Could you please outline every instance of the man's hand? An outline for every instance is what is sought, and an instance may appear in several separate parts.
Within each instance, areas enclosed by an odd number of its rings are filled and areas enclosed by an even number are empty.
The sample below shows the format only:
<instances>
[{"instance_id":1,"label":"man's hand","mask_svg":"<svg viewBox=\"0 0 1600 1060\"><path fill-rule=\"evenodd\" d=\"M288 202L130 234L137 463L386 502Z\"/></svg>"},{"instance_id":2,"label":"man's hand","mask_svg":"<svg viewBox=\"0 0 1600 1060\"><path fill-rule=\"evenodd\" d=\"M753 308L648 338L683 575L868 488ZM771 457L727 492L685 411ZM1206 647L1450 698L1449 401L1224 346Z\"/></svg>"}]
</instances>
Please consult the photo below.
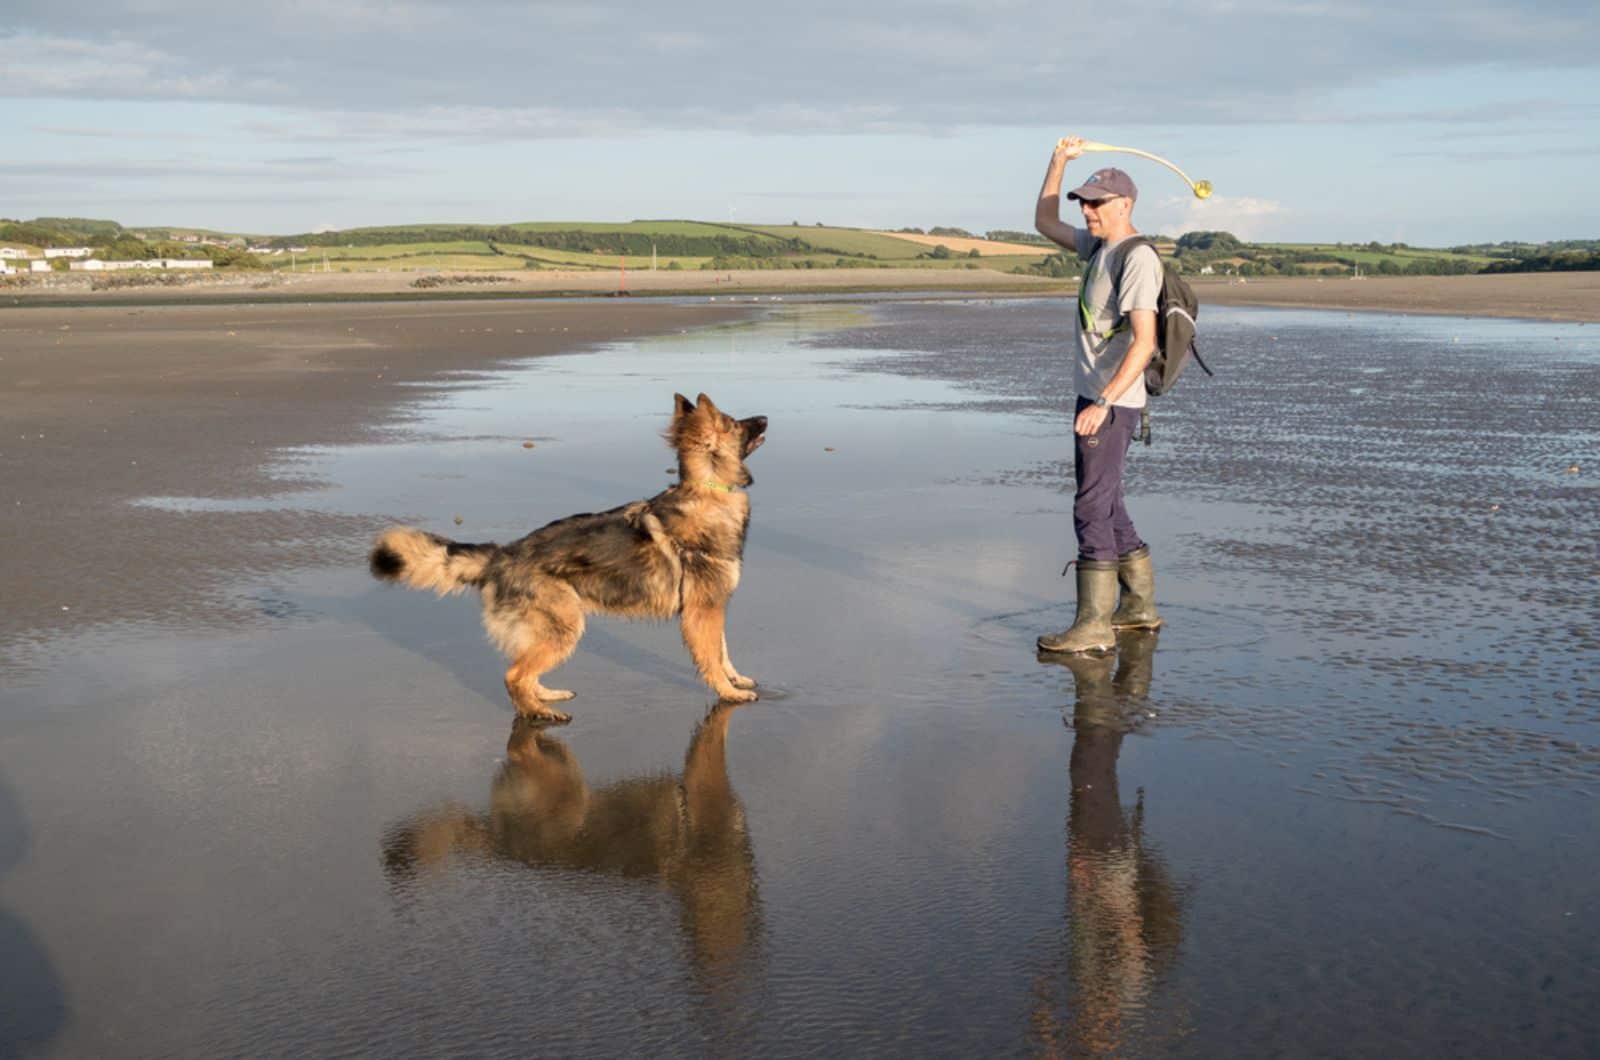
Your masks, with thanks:
<instances>
[{"instance_id":1,"label":"man's hand","mask_svg":"<svg viewBox=\"0 0 1600 1060\"><path fill-rule=\"evenodd\" d=\"M1081 436L1091 436L1097 434L1109 415L1109 406L1105 407L1096 406L1091 404L1087 406L1077 415L1074 426L1075 434Z\"/></svg>"},{"instance_id":2,"label":"man's hand","mask_svg":"<svg viewBox=\"0 0 1600 1060\"><path fill-rule=\"evenodd\" d=\"M1076 229L1060 220L1060 196L1065 164L1083 153L1083 140L1078 137L1062 137L1055 145L1036 206L1035 229L1053 242L1070 251L1077 252Z\"/></svg>"}]
</instances>

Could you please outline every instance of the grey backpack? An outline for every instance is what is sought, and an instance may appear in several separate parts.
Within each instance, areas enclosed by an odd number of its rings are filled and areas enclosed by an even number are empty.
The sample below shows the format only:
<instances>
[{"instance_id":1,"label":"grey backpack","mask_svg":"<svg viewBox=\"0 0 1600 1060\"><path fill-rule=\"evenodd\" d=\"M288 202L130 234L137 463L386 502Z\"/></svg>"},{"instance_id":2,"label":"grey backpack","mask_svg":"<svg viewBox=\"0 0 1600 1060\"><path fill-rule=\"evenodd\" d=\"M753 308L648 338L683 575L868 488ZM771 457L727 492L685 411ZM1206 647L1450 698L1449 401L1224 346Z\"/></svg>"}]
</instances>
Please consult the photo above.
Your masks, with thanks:
<instances>
[{"instance_id":1,"label":"grey backpack","mask_svg":"<svg viewBox=\"0 0 1600 1060\"><path fill-rule=\"evenodd\" d=\"M1163 396L1173 388L1191 356L1207 375L1215 375L1201 358L1195 341L1197 328L1198 301L1192 289L1171 261L1161 257L1164 278L1156 309L1156 349L1144 371L1146 390L1152 396ZM1128 253L1140 244L1156 249L1152 241L1145 236L1135 235L1118 246L1109 265L1114 284L1119 291ZM1127 326L1125 321L1120 321L1119 328Z\"/></svg>"}]
</instances>

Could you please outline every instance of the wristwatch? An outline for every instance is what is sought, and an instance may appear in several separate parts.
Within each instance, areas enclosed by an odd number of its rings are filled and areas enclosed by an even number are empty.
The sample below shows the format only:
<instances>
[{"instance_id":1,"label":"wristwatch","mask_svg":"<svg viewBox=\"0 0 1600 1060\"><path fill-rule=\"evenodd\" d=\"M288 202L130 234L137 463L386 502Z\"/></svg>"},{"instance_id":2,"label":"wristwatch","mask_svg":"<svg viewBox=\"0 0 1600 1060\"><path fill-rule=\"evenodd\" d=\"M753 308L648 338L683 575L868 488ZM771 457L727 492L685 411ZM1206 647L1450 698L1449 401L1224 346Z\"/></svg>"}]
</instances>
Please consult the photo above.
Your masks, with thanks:
<instances>
[{"instance_id":1,"label":"wristwatch","mask_svg":"<svg viewBox=\"0 0 1600 1060\"><path fill-rule=\"evenodd\" d=\"M1104 408L1108 405L1106 398L1102 395L1094 398L1092 403L1094 407L1100 408Z\"/></svg>"}]
</instances>

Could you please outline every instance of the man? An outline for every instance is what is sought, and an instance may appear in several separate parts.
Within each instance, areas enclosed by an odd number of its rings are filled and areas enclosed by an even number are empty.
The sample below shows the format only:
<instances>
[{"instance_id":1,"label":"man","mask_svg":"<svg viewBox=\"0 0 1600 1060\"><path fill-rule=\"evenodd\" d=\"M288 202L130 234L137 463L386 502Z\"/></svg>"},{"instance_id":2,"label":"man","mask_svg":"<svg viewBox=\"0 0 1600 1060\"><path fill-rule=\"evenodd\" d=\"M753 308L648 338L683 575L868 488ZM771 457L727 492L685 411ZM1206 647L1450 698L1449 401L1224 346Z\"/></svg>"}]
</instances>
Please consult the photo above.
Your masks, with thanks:
<instances>
[{"instance_id":1,"label":"man","mask_svg":"<svg viewBox=\"0 0 1600 1060\"><path fill-rule=\"evenodd\" d=\"M1078 545L1076 616L1070 629L1038 638L1040 650L1070 653L1115 651L1115 628L1157 628L1161 623L1153 603L1153 574L1148 547L1138 535L1125 506L1122 479L1125 458L1147 400L1143 372L1157 345L1155 311L1164 276L1158 255L1149 245L1121 246L1137 233L1130 220L1138 190L1128 175L1116 167L1098 170L1066 197L1078 203L1085 224L1081 230L1060 220L1060 191L1065 165L1083 153L1081 138L1066 137L1054 149L1036 207L1036 230L1086 262L1075 314L1075 528ZM1116 263L1123 258L1120 284L1116 279Z\"/></svg>"}]
</instances>

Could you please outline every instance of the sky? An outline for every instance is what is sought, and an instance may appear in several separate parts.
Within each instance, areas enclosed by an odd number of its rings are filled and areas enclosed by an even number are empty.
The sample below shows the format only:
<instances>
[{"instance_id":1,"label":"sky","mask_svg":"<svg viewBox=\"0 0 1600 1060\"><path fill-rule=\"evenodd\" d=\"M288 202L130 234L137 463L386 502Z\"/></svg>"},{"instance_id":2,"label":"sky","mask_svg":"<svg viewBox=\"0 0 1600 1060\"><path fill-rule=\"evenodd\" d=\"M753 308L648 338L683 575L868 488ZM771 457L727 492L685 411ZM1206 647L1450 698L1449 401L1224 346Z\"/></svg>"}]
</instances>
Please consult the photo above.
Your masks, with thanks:
<instances>
[{"instance_id":1,"label":"sky","mask_svg":"<svg viewBox=\"0 0 1600 1060\"><path fill-rule=\"evenodd\" d=\"M1139 183L1135 223L1147 233L1221 229L1252 240L1405 242L1422 246L1600 237L1600 5L1593 1L1254 0L1011 2L1007 0L814 0L806 4L680 0L674 3L283 0L251 5L180 0L0 0L0 217L93 216L136 227L169 225L277 235L379 224L674 218L758 223L1027 230L1052 144L1069 134L1157 153L1217 189L1204 203L1171 171L1132 155L1094 155L1072 164L1068 179L1118 164Z\"/></svg>"}]
</instances>

